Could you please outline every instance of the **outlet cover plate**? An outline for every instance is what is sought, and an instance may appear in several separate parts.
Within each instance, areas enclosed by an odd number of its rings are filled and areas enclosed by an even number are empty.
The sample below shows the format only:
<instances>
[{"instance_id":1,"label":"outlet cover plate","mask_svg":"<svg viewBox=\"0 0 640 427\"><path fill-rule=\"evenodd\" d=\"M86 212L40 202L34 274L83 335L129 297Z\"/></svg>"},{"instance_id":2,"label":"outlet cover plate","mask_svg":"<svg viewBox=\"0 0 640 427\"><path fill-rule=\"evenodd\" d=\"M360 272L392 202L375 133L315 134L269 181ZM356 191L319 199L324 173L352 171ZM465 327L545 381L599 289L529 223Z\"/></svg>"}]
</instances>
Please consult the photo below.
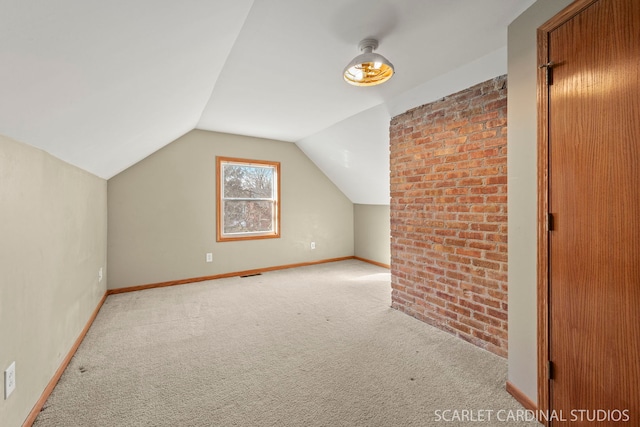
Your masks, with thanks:
<instances>
[{"instance_id":1,"label":"outlet cover plate","mask_svg":"<svg viewBox=\"0 0 640 427\"><path fill-rule=\"evenodd\" d=\"M15 361L5 370L4 374L5 396L5 401L9 397L16 388L15 365Z\"/></svg>"}]
</instances>

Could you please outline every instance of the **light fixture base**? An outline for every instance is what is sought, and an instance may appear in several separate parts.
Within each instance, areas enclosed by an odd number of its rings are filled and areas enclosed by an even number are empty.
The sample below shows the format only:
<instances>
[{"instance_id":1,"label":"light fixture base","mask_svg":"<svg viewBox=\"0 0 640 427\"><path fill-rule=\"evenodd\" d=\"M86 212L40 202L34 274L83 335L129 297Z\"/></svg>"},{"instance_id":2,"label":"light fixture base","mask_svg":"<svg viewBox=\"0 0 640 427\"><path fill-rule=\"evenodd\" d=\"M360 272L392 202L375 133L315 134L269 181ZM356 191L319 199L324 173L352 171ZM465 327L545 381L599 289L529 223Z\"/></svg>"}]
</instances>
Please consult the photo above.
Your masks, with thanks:
<instances>
[{"instance_id":1,"label":"light fixture base","mask_svg":"<svg viewBox=\"0 0 640 427\"><path fill-rule=\"evenodd\" d=\"M359 42L358 48L359 46L360 51L365 51L369 48L368 52L372 52L373 50L377 49L379 44L377 39L370 38L366 38Z\"/></svg>"}]
</instances>

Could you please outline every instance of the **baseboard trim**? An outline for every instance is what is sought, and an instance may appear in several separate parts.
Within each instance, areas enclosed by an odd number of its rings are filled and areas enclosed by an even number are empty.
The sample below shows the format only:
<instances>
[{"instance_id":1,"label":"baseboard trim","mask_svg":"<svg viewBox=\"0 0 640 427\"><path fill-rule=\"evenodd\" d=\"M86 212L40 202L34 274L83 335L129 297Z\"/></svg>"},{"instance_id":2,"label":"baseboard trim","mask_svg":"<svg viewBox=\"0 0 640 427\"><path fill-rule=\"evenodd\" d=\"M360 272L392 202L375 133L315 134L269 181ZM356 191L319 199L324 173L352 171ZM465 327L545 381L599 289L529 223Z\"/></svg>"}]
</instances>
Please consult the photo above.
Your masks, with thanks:
<instances>
[{"instance_id":1,"label":"baseboard trim","mask_svg":"<svg viewBox=\"0 0 640 427\"><path fill-rule=\"evenodd\" d=\"M515 386L508 380L506 383L506 391L510 394L526 409L537 413L538 407L536 403L535 403L519 389Z\"/></svg>"},{"instance_id":2,"label":"baseboard trim","mask_svg":"<svg viewBox=\"0 0 640 427\"><path fill-rule=\"evenodd\" d=\"M31 427L64 372L86 335L107 297L107 293L105 292L86 324L66 356L45 388L39 399L36 403L23 423L22 427Z\"/></svg>"},{"instance_id":3,"label":"baseboard trim","mask_svg":"<svg viewBox=\"0 0 640 427\"><path fill-rule=\"evenodd\" d=\"M382 263L364 258L356 256L353 257L353 258L360 261L372 264L378 266L388 269L390 269L390 265Z\"/></svg>"},{"instance_id":4,"label":"baseboard trim","mask_svg":"<svg viewBox=\"0 0 640 427\"><path fill-rule=\"evenodd\" d=\"M257 274L265 272L308 266L354 259L358 259L353 256L342 257L299 263L276 266L235 272L226 273L215 275L190 278L186 279L163 282L120 288L111 289L107 290L107 295L131 292L149 289L164 287L173 286L225 278Z\"/></svg>"}]
</instances>

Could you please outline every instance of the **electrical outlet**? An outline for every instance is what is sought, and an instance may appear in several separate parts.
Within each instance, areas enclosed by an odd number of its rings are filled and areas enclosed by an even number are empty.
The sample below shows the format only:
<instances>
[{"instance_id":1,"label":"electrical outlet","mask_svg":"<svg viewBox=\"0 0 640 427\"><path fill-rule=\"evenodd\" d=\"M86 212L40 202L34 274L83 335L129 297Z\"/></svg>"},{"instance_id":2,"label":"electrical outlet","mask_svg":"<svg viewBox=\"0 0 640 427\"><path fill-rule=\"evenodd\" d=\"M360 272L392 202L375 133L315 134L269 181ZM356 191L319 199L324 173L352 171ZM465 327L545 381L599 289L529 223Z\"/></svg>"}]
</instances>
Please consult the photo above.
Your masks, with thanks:
<instances>
[{"instance_id":1,"label":"electrical outlet","mask_svg":"<svg viewBox=\"0 0 640 427\"><path fill-rule=\"evenodd\" d=\"M206 253L206 262L209 263L213 261L213 254L211 253Z\"/></svg>"},{"instance_id":2,"label":"electrical outlet","mask_svg":"<svg viewBox=\"0 0 640 427\"><path fill-rule=\"evenodd\" d=\"M103 268L101 267L98 272L98 277L100 283L103 279Z\"/></svg>"},{"instance_id":3,"label":"electrical outlet","mask_svg":"<svg viewBox=\"0 0 640 427\"><path fill-rule=\"evenodd\" d=\"M311 242L310 245L311 250L313 250L317 247L316 246L315 242Z\"/></svg>"},{"instance_id":4,"label":"electrical outlet","mask_svg":"<svg viewBox=\"0 0 640 427\"><path fill-rule=\"evenodd\" d=\"M16 387L15 365L15 361L5 370L4 375L5 401L12 393Z\"/></svg>"}]
</instances>

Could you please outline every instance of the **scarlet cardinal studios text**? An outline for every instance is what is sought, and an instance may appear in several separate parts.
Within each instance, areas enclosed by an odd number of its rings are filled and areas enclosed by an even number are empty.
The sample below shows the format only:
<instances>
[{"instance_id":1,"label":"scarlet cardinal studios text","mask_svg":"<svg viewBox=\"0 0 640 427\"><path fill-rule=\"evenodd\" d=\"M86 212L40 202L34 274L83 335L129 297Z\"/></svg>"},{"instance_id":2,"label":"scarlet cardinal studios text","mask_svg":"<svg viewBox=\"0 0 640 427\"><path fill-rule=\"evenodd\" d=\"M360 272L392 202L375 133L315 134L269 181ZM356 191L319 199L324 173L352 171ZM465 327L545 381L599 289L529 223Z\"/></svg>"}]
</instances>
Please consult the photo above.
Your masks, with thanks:
<instances>
[{"instance_id":1,"label":"scarlet cardinal studios text","mask_svg":"<svg viewBox=\"0 0 640 427\"><path fill-rule=\"evenodd\" d=\"M587 421L592 422L596 421L618 422L627 423L630 419L629 409L615 409L611 410L597 409L573 409L567 413L563 411L534 411L522 409L515 410L473 409L443 409L445 410L434 410L435 421L440 422L494 422L533 421L537 420L542 421Z\"/></svg>"}]
</instances>

